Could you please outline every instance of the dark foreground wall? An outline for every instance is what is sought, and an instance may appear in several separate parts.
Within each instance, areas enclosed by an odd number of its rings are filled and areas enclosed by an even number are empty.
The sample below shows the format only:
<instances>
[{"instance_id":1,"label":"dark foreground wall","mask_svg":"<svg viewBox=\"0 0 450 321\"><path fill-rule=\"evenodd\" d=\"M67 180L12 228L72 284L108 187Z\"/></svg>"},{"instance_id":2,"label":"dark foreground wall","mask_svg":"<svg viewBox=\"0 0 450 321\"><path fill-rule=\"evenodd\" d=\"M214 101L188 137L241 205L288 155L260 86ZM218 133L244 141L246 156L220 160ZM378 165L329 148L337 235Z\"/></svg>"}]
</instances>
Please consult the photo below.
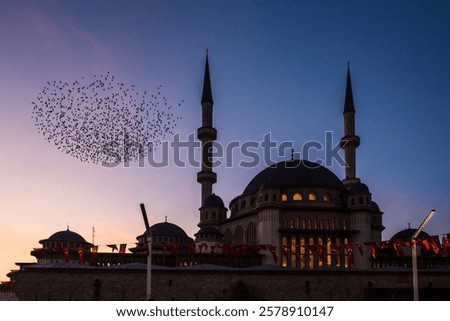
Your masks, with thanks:
<instances>
[{"instance_id":1,"label":"dark foreground wall","mask_svg":"<svg viewBox=\"0 0 450 321\"><path fill-rule=\"evenodd\" d=\"M268 300L272 301L285 300L412 300L412 275L410 270L400 271L311 271L285 270L221 270L157 269L152 272L152 292L154 300ZM146 300L146 270L142 268L129 269L101 268L41 268L27 268L17 274L13 288L19 300ZM450 271L420 271L419 278L421 300L450 300Z\"/></svg>"}]
</instances>

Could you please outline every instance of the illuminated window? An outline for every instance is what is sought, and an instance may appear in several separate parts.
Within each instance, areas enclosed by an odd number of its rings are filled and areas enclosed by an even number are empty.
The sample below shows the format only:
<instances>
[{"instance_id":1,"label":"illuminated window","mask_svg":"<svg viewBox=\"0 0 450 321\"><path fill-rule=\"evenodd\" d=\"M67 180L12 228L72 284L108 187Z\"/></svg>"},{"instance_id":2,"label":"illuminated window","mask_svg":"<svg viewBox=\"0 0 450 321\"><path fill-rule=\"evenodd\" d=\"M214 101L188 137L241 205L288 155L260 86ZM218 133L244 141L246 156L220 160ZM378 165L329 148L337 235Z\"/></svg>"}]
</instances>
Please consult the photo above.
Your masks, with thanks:
<instances>
[{"instance_id":1,"label":"illuminated window","mask_svg":"<svg viewBox=\"0 0 450 321\"><path fill-rule=\"evenodd\" d=\"M320 253L319 251L319 256L318 265L319 267L323 266L323 257L324 253ZM323 242L321 237L318 238L318 243L319 247L317 248L320 248L320 251L323 251Z\"/></svg>"},{"instance_id":2,"label":"illuminated window","mask_svg":"<svg viewBox=\"0 0 450 321\"><path fill-rule=\"evenodd\" d=\"M331 248L331 238L327 238L327 245L326 249L327 253L326 252L327 256L327 265L330 266L332 265Z\"/></svg>"},{"instance_id":3,"label":"illuminated window","mask_svg":"<svg viewBox=\"0 0 450 321\"><path fill-rule=\"evenodd\" d=\"M294 220L292 217L290 220L290 227L291 229L294 228Z\"/></svg>"},{"instance_id":4,"label":"illuminated window","mask_svg":"<svg viewBox=\"0 0 450 321\"><path fill-rule=\"evenodd\" d=\"M323 197L324 202L330 202L331 200L331 195L328 193L326 193Z\"/></svg>"},{"instance_id":5,"label":"illuminated window","mask_svg":"<svg viewBox=\"0 0 450 321\"><path fill-rule=\"evenodd\" d=\"M312 269L314 268L314 253L312 249L309 249L309 254L310 252L308 266L311 270ZM313 238L309 238L309 245L313 246L314 244L314 240Z\"/></svg>"},{"instance_id":6,"label":"illuminated window","mask_svg":"<svg viewBox=\"0 0 450 321\"><path fill-rule=\"evenodd\" d=\"M296 266L297 252L296 241L296 237L292 237L291 240L291 267L295 268Z\"/></svg>"},{"instance_id":7,"label":"illuminated window","mask_svg":"<svg viewBox=\"0 0 450 321\"><path fill-rule=\"evenodd\" d=\"M300 227L300 217L296 217L296 228L299 229Z\"/></svg>"},{"instance_id":8,"label":"illuminated window","mask_svg":"<svg viewBox=\"0 0 450 321\"><path fill-rule=\"evenodd\" d=\"M296 192L293 196L293 200L296 201L301 201L303 199L301 194L297 192L297 194Z\"/></svg>"},{"instance_id":9,"label":"illuminated window","mask_svg":"<svg viewBox=\"0 0 450 321\"><path fill-rule=\"evenodd\" d=\"M305 252L305 239L306 238L302 237L300 239L300 248L299 246L300 254L300 260L299 258L300 267L301 269L305 269L306 265Z\"/></svg>"},{"instance_id":10,"label":"illuminated window","mask_svg":"<svg viewBox=\"0 0 450 321\"><path fill-rule=\"evenodd\" d=\"M311 201L316 201L317 199L317 194L314 192L312 192L308 194L308 200Z\"/></svg>"},{"instance_id":11,"label":"illuminated window","mask_svg":"<svg viewBox=\"0 0 450 321\"><path fill-rule=\"evenodd\" d=\"M282 194L281 197L281 201L286 202L287 200L287 194Z\"/></svg>"},{"instance_id":12,"label":"illuminated window","mask_svg":"<svg viewBox=\"0 0 450 321\"><path fill-rule=\"evenodd\" d=\"M281 253L282 251L282 267L287 267L287 257L286 252L282 250ZM286 248L287 246L287 237L283 236L285 237L282 237L282 244L283 248Z\"/></svg>"}]
</instances>

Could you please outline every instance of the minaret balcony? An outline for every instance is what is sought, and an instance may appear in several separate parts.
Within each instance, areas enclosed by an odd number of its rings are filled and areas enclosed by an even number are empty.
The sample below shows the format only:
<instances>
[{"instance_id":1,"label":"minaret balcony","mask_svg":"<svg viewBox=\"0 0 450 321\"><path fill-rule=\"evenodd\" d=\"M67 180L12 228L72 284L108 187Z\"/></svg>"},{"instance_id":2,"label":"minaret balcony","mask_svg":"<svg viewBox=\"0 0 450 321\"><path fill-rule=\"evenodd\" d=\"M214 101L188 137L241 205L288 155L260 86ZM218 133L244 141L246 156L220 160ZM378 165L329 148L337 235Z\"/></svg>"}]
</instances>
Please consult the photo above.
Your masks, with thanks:
<instances>
[{"instance_id":1,"label":"minaret balcony","mask_svg":"<svg viewBox=\"0 0 450 321\"><path fill-rule=\"evenodd\" d=\"M197 182L201 183L204 182L216 183L217 179L217 175L215 172L209 171L202 171L197 173Z\"/></svg>"},{"instance_id":2,"label":"minaret balcony","mask_svg":"<svg viewBox=\"0 0 450 321\"><path fill-rule=\"evenodd\" d=\"M202 141L213 141L217 139L217 131L215 128L207 126L208 127L205 126L203 127L198 128L197 135L198 139Z\"/></svg>"},{"instance_id":3,"label":"minaret balcony","mask_svg":"<svg viewBox=\"0 0 450 321\"><path fill-rule=\"evenodd\" d=\"M355 148L359 146L360 144L360 137L355 135L350 135L352 136L344 136L340 141L340 147L342 148L349 147L353 147Z\"/></svg>"}]
</instances>

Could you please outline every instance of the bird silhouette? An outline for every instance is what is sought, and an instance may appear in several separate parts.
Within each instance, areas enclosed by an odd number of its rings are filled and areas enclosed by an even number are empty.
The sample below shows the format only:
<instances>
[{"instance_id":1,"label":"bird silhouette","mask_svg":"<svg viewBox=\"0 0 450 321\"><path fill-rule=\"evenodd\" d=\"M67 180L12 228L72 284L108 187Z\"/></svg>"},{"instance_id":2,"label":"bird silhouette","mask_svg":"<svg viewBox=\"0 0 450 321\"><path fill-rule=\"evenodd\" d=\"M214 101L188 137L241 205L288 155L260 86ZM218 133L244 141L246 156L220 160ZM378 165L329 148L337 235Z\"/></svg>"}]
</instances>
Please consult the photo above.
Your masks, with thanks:
<instances>
[{"instance_id":1,"label":"bird silhouette","mask_svg":"<svg viewBox=\"0 0 450 321\"><path fill-rule=\"evenodd\" d=\"M145 156L145 152L151 152L153 146L157 146L164 140L174 134L177 122L181 117L174 114L168 99L162 95L162 85L156 88L158 94L152 94L147 90L142 91L137 89L135 85L128 85L123 82L117 82L111 72L101 75L95 75L90 79L86 77L70 82L57 81L47 82L33 103L32 115L38 132L61 151L84 162L99 163L115 161L118 154L123 161L133 161ZM183 100L176 105L180 108Z\"/></svg>"}]
</instances>

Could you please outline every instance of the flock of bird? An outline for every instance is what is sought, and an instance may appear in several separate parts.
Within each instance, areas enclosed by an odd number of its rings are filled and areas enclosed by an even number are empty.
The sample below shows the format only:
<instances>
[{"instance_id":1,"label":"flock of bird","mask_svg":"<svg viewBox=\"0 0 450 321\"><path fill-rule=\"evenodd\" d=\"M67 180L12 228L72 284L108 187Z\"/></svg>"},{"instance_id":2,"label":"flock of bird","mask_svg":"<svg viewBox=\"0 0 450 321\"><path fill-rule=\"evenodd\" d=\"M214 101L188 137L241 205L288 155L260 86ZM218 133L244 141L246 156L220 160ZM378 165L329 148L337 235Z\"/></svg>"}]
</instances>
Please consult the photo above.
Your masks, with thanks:
<instances>
[{"instance_id":1,"label":"flock of bird","mask_svg":"<svg viewBox=\"0 0 450 321\"><path fill-rule=\"evenodd\" d=\"M49 142L54 143L58 149L84 162L100 163L122 161L133 161L143 157L173 133L180 117L173 115L173 107L161 93L161 86L157 86L157 93L151 94L146 91L138 91L134 85L129 85L115 81L115 77L108 72L104 75L95 76L90 80L83 78L72 83L58 81L48 82L39 94L36 101L32 102L33 108L32 117L38 130Z\"/></svg>"}]
</instances>

